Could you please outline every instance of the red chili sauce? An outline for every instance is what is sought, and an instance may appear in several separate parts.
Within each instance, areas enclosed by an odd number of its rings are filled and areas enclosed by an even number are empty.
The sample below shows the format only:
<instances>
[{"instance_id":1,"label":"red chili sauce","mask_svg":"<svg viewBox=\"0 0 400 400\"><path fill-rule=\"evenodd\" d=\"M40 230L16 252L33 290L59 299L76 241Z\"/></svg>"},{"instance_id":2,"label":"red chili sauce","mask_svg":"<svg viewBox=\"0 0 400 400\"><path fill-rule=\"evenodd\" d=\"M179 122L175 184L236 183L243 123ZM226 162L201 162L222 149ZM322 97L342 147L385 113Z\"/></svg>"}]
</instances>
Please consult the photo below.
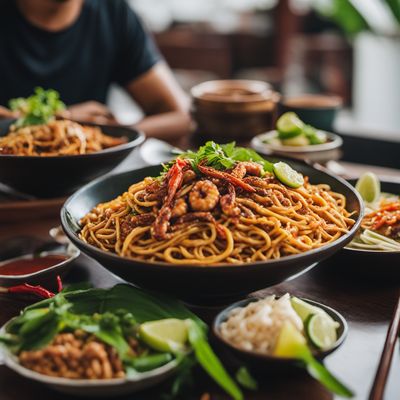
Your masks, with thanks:
<instances>
[{"instance_id":1,"label":"red chili sauce","mask_svg":"<svg viewBox=\"0 0 400 400\"><path fill-rule=\"evenodd\" d=\"M51 267L65 261L68 257L64 255L48 255L43 257L25 258L21 258L10 261L0 265L0 275L25 275L37 272Z\"/></svg>"}]
</instances>

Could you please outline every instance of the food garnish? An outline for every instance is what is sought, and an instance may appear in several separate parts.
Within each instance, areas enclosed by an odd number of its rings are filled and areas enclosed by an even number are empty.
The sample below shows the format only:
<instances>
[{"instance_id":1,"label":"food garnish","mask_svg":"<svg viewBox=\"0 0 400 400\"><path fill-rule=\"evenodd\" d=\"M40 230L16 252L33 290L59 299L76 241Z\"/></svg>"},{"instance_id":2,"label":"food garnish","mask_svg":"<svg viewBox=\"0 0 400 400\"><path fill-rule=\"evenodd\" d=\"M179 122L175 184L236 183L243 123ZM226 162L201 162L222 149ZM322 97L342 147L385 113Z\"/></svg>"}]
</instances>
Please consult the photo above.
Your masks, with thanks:
<instances>
[{"instance_id":1,"label":"food garnish","mask_svg":"<svg viewBox=\"0 0 400 400\"><path fill-rule=\"evenodd\" d=\"M306 124L300 119L296 113L292 112L286 112L280 116L276 124L277 136L269 139L265 139L263 143L287 146L305 146L322 144L327 142L328 138L325 132L315 129L313 126Z\"/></svg>"},{"instance_id":2,"label":"food garnish","mask_svg":"<svg viewBox=\"0 0 400 400\"><path fill-rule=\"evenodd\" d=\"M299 253L319 247L338 238L347 232L354 223L350 213L346 209L346 200L344 196L334 192L326 185L311 185L307 179L283 162L273 164L265 160L252 150L236 147L234 142L224 145L208 142L196 152L183 153L176 159L167 164L159 177L145 179L132 185L124 194L113 200L98 205L81 219L80 239L103 250L113 252L123 257L188 265L206 265L224 263L241 263L268 260Z\"/></svg>"},{"instance_id":3,"label":"food garnish","mask_svg":"<svg viewBox=\"0 0 400 400\"><path fill-rule=\"evenodd\" d=\"M34 93L34 94L26 98L17 98L10 100L9 105L11 110L18 112L20 116L15 123L16 128L27 126L46 124L54 119L56 113L65 109L65 104L61 101L59 93L56 91L51 89L45 90L40 87L36 87Z\"/></svg>"},{"instance_id":4,"label":"food garnish","mask_svg":"<svg viewBox=\"0 0 400 400\"><path fill-rule=\"evenodd\" d=\"M242 400L243 396L238 386L226 371L208 343L206 325L180 302L162 294L153 295L130 285L121 284L109 289L75 288L71 287L52 297L28 307L17 317L8 323L0 340L9 350L19 357L20 364L43 374L73 379L105 379L138 377L143 372L155 369L173 360L185 367L184 376L197 362L234 400Z\"/></svg>"},{"instance_id":5,"label":"food garnish","mask_svg":"<svg viewBox=\"0 0 400 400\"><path fill-rule=\"evenodd\" d=\"M366 203L373 203L377 201L380 196L381 192L380 186L380 182L378 178L375 174L371 172L367 172L362 175L358 180L355 187L360 194L363 199Z\"/></svg>"},{"instance_id":6,"label":"food garnish","mask_svg":"<svg viewBox=\"0 0 400 400\"><path fill-rule=\"evenodd\" d=\"M379 180L375 174L368 172L361 176L356 184L356 188L365 201L366 213L361 224L361 228L357 235L350 244L349 247L366 250L383 251L400 251L400 199L398 195L386 193L381 193Z\"/></svg>"},{"instance_id":7,"label":"food garnish","mask_svg":"<svg viewBox=\"0 0 400 400\"><path fill-rule=\"evenodd\" d=\"M281 297L269 296L261 300L251 302L244 307L239 307L231 310L226 319L219 327L220 333L223 338L237 348L255 353L287 358L294 358L302 361L311 375L332 392L345 397L352 397L353 393L327 370L325 366L317 361L312 354L312 349L319 348L323 350L328 350L333 347L337 340L337 331L338 325L324 310L312 305L306 306L306 302L296 298L290 298L289 293ZM295 309L292 305L297 304ZM298 314L296 309L300 310Z\"/></svg>"},{"instance_id":8,"label":"food garnish","mask_svg":"<svg viewBox=\"0 0 400 400\"><path fill-rule=\"evenodd\" d=\"M304 123L300 119L294 112L285 112L278 120L276 126L279 133L279 138L284 140L292 138L301 135L304 127Z\"/></svg>"},{"instance_id":9,"label":"food garnish","mask_svg":"<svg viewBox=\"0 0 400 400\"><path fill-rule=\"evenodd\" d=\"M287 164L283 162L279 162L274 164L274 172L278 179L283 183L290 187L294 188L298 188L304 184L304 180L303 176L292 168Z\"/></svg>"}]
</instances>

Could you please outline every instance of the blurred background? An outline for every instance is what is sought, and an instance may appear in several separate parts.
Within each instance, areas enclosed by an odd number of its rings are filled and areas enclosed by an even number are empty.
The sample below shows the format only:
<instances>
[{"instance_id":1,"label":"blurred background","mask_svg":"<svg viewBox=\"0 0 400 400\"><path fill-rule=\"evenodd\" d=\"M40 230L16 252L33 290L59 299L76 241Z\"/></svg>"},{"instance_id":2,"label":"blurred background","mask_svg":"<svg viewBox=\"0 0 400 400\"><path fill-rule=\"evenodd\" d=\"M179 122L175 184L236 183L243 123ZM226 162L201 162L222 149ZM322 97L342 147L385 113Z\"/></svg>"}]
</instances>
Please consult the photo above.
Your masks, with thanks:
<instances>
[{"instance_id":1,"label":"blurred background","mask_svg":"<svg viewBox=\"0 0 400 400\"><path fill-rule=\"evenodd\" d=\"M334 124L336 132L357 136L389 141L400 141L400 73L400 42L399 38L400 14L400 1L395 0L181 0L129 0L130 4L141 17L153 35L163 55L174 71L181 85L188 91L194 85L205 80L234 78L257 79L268 82L285 96L306 93L326 93L338 95L343 99L344 107L338 114ZM131 107L130 100L114 87L110 95L109 104L122 122L131 123L140 118L140 111Z\"/></svg>"}]
</instances>

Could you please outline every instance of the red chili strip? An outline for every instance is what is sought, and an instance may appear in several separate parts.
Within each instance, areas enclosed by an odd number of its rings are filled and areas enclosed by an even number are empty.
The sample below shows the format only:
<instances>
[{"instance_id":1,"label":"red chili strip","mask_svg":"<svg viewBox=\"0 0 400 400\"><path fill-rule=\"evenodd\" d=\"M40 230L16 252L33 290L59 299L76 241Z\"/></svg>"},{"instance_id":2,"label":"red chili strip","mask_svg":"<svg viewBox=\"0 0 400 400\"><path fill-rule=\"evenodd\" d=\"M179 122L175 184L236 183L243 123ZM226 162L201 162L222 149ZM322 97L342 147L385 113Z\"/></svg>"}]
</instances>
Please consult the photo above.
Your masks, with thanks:
<instances>
[{"instance_id":1,"label":"red chili strip","mask_svg":"<svg viewBox=\"0 0 400 400\"><path fill-rule=\"evenodd\" d=\"M225 180L233 184L233 185L241 187L243 189L248 192L254 192L257 190L256 189L242 180L228 173L221 171L215 169L211 167L207 167L199 164L197 167L202 174L210 176L216 178Z\"/></svg>"},{"instance_id":2,"label":"red chili strip","mask_svg":"<svg viewBox=\"0 0 400 400\"><path fill-rule=\"evenodd\" d=\"M10 293L27 293L36 295L43 298L50 298L55 296L55 294L39 285L35 286L25 283L23 284L10 287L6 290Z\"/></svg>"},{"instance_id":3,"label":"red chili strip","mask_svg":"<svg viewBox=\"0 0 400 400\"><path fill-rule=\"evenodd\" d=\"M63 289L63 284L60 276L58 274L57 277L57 290L59 294Z\"/></svg>"}]
</instances>

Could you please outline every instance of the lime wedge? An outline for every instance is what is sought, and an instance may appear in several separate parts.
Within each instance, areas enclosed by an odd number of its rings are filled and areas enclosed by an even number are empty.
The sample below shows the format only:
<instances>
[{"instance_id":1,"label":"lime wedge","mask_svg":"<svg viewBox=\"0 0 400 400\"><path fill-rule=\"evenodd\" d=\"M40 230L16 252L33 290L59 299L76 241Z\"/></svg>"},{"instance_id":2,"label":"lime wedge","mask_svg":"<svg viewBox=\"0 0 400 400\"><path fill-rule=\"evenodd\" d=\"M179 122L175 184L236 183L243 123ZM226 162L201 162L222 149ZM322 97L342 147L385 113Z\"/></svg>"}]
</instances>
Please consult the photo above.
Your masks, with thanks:
<instances>
[{"instance_id":1,"label":"lime wedge","mask_svg":"<svg viewBox=\"0 0 400 400\"><path fill-rule=\"evenodd\" d=\"M296 297L292 297L290 301L293 308L302 320L304 324L311 315L322 315L330 321L330 322L336 329L339 325L327 312L322 309Z\"/></svg>"},{"instance_id":2,"label":"lime wedge","mask_svg":"<svg viewBox=\"0 0 400 400\"><path fill-rule=\"evenodd\" d=\"M274 355L279 357L294 358L299 358L304 351L304 348L307 348L307 344L305 338L300 331L298 331L292 323L288 321L285 321L282 327L278 337L274 351Z\"/></svg>"},{"instance_id":3,"label":"lime wedge","mask_svg":"<svg viewBox=\"0 0 400 400\"><path fill-rule=\"evenodd\" d=\"M318 348L324 350L328 350L333 347L333 346L337 340L337 330L334 324L332 324L331 320L322 314L316 314L310 316L307 321L305 325L305 329L306 333L312 344L313 344Z\"/></svg>"},{"instance_id":4,"label":"lime wedge","mask_svg":"<svg viewBox=\"0 0 400 400\"><path fill-rule=\"evenodd\" d=\"M300 135L290 138L281 140L282 144L286 146L306 146L310 144L309 140L305 135L301 134Z\"/></svg>"},{"instance_id":5,"label":"lime wedge","mask_svg":"<svg viewBox=\"0 0 400 400\"><path fill-rule=\"evenodd\" d=\"M140 338L150 347L156 350L166 352L178 352L184 350L184 346L188 338L188 330L185 321L177 319L171 318L160 320L147 322L140 325L138 333Z\"/></svg>"},{"instance_id":6,"label":"lime wedge","mask_svg":"<svg viewBox=\"0 0 400 400\"><path fill-rule=\"evenodd\" d=\"M297 136L301 134L304 126L304 124L297 115L293 112L286 112L278 119L276 125L279 135L279 139L288 139Z\"/></svg>"},{"instance_id":7,"label":"lime wedge","mask_svg":"<svg viewBox=\"0 0 400 400\"><path fill-rule=\"evenodd\" d=\"M273 170L277 178L283 183L288 186L293 188L297 188L303 185L304 181L303 176L292 168L287 164L283 162L278 162L273 165Z\"/></svg>"},{"instance_id":8,"label":"lime wedge","mask_svg":"<svg viewBox=\"0 0 400 400\"><path fill-rule=\"evenodd\" d=\"M317 130L313 127L309 125L305 125L303 131L304 135L308 138L309 142L313 145L326 143L327 141L327 136L325 132L318 130Z\"/></svg>"},{"instance_id":9,"label":"lime wedge","mask_svg":"<svg viewBox=\"0 0 400 400\"><path fill-rule=\"evenodd\" d=\"M375 174L371 172L367 172L362 175L358 180L356 184L356 189L360 194L364 201L369 203L373 203L378 200L381 192L380 186L380 182L378 178Z\"/></svg>"}]
</instances>

